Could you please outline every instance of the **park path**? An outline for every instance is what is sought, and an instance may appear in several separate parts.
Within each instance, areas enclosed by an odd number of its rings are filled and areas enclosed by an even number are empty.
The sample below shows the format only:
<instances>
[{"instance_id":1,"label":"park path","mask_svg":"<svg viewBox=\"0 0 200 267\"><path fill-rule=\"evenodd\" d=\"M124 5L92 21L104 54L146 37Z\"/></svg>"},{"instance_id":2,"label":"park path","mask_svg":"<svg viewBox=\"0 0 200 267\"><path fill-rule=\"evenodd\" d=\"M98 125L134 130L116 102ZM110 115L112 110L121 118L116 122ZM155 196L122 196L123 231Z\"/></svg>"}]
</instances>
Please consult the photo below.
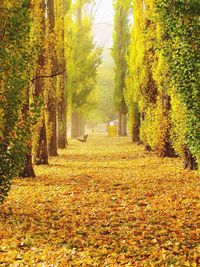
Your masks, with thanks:
<instances>
[{"instance_id":1,"label":"park path","mask_svg":"<svg viewBox=\"0 0 200 267\"><path fill-rule=\"evenodd\" d=\"M51 158L49 166L36 167L37 179L15 180L9 195L2 207L0 213L0 266L75 266L159 266L199 266L200 244L200 181L196 172L183 171L180 159L159 159L152 153L146 152L143 146L132 144L129 138L110 138L100 135L96 136L89 136L87 143L80 143L76 140L69 140L69 147L63 151L59 151L60 156L56 158Z\"/></svg>"}]
</instances>

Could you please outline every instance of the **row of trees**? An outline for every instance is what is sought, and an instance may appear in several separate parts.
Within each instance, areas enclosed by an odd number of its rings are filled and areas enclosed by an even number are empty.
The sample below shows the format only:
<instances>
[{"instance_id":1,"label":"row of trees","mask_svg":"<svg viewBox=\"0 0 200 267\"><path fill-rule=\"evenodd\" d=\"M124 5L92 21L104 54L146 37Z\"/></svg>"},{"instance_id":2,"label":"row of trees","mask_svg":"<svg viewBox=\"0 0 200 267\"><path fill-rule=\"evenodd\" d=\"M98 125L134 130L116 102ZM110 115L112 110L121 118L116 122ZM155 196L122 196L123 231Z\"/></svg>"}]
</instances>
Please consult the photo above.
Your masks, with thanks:
<instances>
[{"instance_id":1,"label":"row of trees","mask_svg":"<svg viewBox=\"0 0 200 267\"><path fill-rule=\"evenodd\" d=\"M198 31L199 27L199 22L200 6L199 1L193 0L189 1L175 0L138 0L130 1L115 0L115 21L113 53L116 67L115 72L115 81L116 103L120 113L119 120L120 121L119 134L123 135L127 134L121 128L122 113L128 111L129 125L131 129L133 141L145 143L146 148L152 150L160 157L181 155L185 160L185 167L191 169L197 169L200 159L200 102L199 55L200 36ZM129 15L133 12L133 21L135 22L131 23L132 17Z\"/></svg>"},{"instance_id":2,"label":"row of trees","mask_svg":"<svg viewBox=\"0 0 200 267\"><path fill-rule=\"evenodd\" d=\"M71 108L71 137L77 137L82 135L85 130L85 122L88 114L94 107L94 95L93 95L96 84L97 74L97 69L101 62L102 49L95 46L92 33L93 12L92 12L94 3L87 2L83 5L82 1L77 1L67 16L67 26L66 41L66 53L68 74L67 93L68 106ZM71 18L75 13L75 19Z\"/></svg>"},{"instance_id":3,"label":"row of trees","mask_svg":"<svg viewBox=\"0 0 200 267\"><path fill-rule=\"evenodd\" d=\"M94 90L97 77L97 69L101 62L101 49L95 47L92 34L92 25L94 6L94 2L89 0L66 1L62 0L16 0L14 4L8 0L1 0L0 5L1 20L0 29L0 60L1 65L0 78L0 118L0 200L2 202L9 189L12 177L16 176L29 177L35 177L32 160L37 164L48 164L48 156L57 156L59 148L65 148L67 143L67 133L66 117L70 112L72 119L72 136L76 137L83 133L85 119L90 110L94 107L97 91L102 101L106 84L95 92ZM114 0L115 15L112 54L115 65L115 94L114 98L119 118L119 135L126 135L126 128L127 118L132 133L133 141L142 142L147 148L152 150L160 157L180 155L185 158L185 167L191 169L197 169L200 159L200 110L199 47L200 43L199 28L199 20L200 6L198 0ZM115 117L113 110L109 115L106 110L106 116ZM102 110L106 109L104 105L100 105ZM108 76L107 83L112 84Z\"/></svg>"},{"instance_id":4,"label":"row of trees","mask_svg":"<svg viewBox=\"0 0 200 267\"><path fill-rule=\"evenodd\" d=\"M97 68L101 61L101 50L95 48L91 32L92 20L91 14L84 13L84 7L91 2L79 0L75 1L54 0L18 0L13 3L8 0L2 0L0 4L1 19L0 32L1 39L0 50L1 65L0 82L1 87L0 102L0 114L1 118L0 125L0 202L2 202L10 187L12 178L17 176L26 177L35 177L32 161L37 165L48 164L48 156L58 156L58 148L65 148L67 144L67 109L72 111L73 119L82 106L88 106L89 98L95 84ZM77 136L80 132L80 123L72 121L72 127Z\"/></svg>"}]
</instances>

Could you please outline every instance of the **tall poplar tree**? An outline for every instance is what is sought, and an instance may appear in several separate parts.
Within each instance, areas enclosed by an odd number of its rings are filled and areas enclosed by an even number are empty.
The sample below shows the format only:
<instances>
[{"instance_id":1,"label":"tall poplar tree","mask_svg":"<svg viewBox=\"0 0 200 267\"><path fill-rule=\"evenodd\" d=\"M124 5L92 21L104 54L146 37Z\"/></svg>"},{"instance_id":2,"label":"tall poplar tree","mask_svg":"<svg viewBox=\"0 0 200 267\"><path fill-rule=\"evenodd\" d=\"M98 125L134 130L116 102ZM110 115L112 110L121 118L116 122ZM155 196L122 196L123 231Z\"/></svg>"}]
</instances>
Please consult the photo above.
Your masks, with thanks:
<instances>
[{"instance_id":1,"label":"tall poplar tree","mask_svg":"<svg viewBox=\"0 0 200 267\"><path fill-rule=\"evenodd\" d=\"M48 119L48 147L49 155L52 156L56 156L58 155L57 150L57 100L56 91L57 77L55 76L50 78L49 79L49 86L47 95L48 101L47 99ZM56 52L55 33L55 7L54 0L48 0L47 2L47 6L48 28L48 53L49 61L48 63L50 67L50 72L52 75L58 72L58 65Z\"/></svg>"},{"instance_id":2,"label":"tall poplar tree","mask_svg":"<svg viewBox=\"0 0 200 267\"><path fill-rule=\"evenodd\" d=\"M114 32L113 37L114 45L113 43L112 53L115 64L115 102L117 110L119 114L119 130L118 132L119 136L127 136L127 108L125 100L126 82L125 83L128 68L127 67L126 57L128 52L128 48L130 39L130 26L129 21L131 2L130 0L115 0L114 3L115 14L114 23Z\"/></svg>"},{"instance_id":3,"label":"tall poplar tree","mask_svg":"<svg viewBox=\"0 0 200 267\"><path fill-rule=\"evenodd\" d=\"M71 110L71 136L75 137L79 136L83 134L85 129L84 117L85 107L87 106L90 96L96 85L97 71L98 66L101 62L101 54L102 50L95 47L92 34L92 23L91 18L86 15L83 11L83 7L89 1L77 1L74 6L73 13L68 14L70 23L67 28L66 43L67 41L67 67L68 77L67 86L68 102L70 106Z\"/></svg>"},{"instance_id":4,"label":"tall poplar tree","mask_svg":"<svg viewBox=\"0 0 200 267\"><path fill-rule=\"evenodd\" d=\"M38 54L36 72L35 76L36 75L34 95L36 106L42 100L43 104L41 112L41 116L39 124L38 131L36 139L37 145L36 143L35 154L35 164L39 165L43 165L48 164L48 157L47 136L47 132L45 108L45 79L43 78L39 78L40 76L44 74L45 70L44 69L47 62L47 59L45 58L46 48L45 50L46 30L46 24L45 19L46 7L45 0L41 0L40 5L40 19L39 23L40 29L39 37L40 45L40 49Z\"/></svg>"},{"instance_id":5,"label":"tall poplar tree","mask_svg":"<svg viewBox=\"0 0 200 267\"><path fill-rule=\"evenodd\" d=\"M22 114L23 109L28 110L30 79L33 62L33 52L30 38L31 24L31 17L30 0L22 0L12 3L9 1L4 0L0 2L0 11L1 15L0 32L1 37L0 48L0 62L1 66L0 77L0 157L0 202L2 202L10 187L11 181L12 178L19 175L23 170L25 163L27 163L26 158L27 153L30 153L29 147L30 143L29 118L30 113ZM28 127L28 134L27 131L27 125Z\"/></svg>"},{"instance_id":6,"label":"tall poplar tree","mask_svg":"<svg viewBox=\"0 0 200 267\"><path fill-rule=\"evenodd\" d=\"M62 149L66 148L67 142L67 94L66 90L67 72L65 71L60 75L58 77L58 81L57 85L58 89L58 148ZM65 70L66 68L65 47L65 29L68 25L65 25L65 16L66 14L69 10L71 5L71 1L70 0L64 1L66 0L59 0L55 3L57 3L56 7L57 11L56 30L59 36L58 48L57 50L59 69L61 70Z\"/></svg>"}]
</instances>

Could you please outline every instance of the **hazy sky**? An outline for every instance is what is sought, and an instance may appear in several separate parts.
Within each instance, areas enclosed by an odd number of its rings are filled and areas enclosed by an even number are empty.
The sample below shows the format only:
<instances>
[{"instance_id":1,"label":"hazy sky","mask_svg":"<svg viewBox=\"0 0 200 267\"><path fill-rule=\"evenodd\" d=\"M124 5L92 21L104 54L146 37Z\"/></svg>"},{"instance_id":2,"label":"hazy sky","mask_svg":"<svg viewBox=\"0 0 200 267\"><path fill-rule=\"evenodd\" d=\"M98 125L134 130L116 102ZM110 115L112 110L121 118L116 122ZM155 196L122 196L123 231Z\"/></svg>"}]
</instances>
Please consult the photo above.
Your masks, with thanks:
<instances>
[{"instance_id":1,"label":"hazy sky","mask_svg":"<svg viewBox=\"0 0 200 267\"><path fill-rule=\"evenodd\" d=\"M114 12L112 4L112 0L96 0L96 6L97 10L95 22L94 29L95 40L99 45L107 47L111 47L112 45L112 38L113 26Z\"/></svg>"},{"instance_id":2,"label":"hazy sky","mask_svg":"<svg viewBox=\"0 0 200 267\"><path fill-rule=\"evenodd\" d=\"M97 11L96 18L95 22L98 23L108 23L113 24L113 15L114 13L112 4L112 0L96 0L97 5L96 3Z\"/></svg>"}]
</instances>

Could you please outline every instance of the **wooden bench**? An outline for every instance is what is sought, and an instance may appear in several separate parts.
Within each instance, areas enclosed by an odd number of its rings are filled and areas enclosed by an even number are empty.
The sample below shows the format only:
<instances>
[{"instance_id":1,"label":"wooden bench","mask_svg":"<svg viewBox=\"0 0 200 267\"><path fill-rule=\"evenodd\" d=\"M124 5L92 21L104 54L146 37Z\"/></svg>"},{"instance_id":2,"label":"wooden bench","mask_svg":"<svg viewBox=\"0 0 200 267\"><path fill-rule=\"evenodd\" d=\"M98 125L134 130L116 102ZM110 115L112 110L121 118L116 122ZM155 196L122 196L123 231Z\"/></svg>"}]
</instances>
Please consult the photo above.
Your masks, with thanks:
<instances>
[{"instance_id":1,"label":"wooden bench","mask_svg":"<svg viewBox=\"0 0 200 267\"><path fill-rule=\"evenodd\" d=\"M78 141L83 142L83 143L87 141L88 137L88 136L89 135L85 134L84 133L83 138L77 138Z\"/></svg>"}]
</instances>

